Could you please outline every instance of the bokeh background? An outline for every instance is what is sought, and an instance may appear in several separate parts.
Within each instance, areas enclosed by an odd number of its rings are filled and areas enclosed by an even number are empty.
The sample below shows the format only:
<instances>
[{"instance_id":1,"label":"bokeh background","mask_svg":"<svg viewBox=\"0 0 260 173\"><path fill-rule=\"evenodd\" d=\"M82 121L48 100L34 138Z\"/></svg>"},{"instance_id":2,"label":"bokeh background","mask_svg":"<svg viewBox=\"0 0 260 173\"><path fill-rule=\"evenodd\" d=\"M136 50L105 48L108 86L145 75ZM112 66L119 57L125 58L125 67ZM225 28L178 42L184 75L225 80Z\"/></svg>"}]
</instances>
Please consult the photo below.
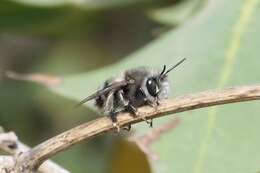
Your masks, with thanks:
<instances>
[{"instance_id":1,"label":"bokeh background","mask_svg":"<svg viewBox=\"0 0 260 173\"><path fill-rule=\"evenodd\" d=\"M130 67L145 65L161 68L163 64L174 64L184 56L189 60L172 75L171 79L174 89L171 96L209 89L236 85L255 84L259 82L259 58L258 47L260 43L260 8L258 0L235 0L231 1L219 0L206 1L202 0L84 0L2 0L0 4L0 125L6 129L14 131L24 143L33 146L65 130L97 117L97 113L93 110L91 105L74 110L75 103L89 94L106 78ZM260 171L259 133L259 102L231 105L180 114L180 124L176 127L159 136L151 147L156 157L151 157L151 153L145 153L133 142L129 142L128 139L142 140L142 135L150 134L152 130L144 124L136 125L131 133L113 134L107 134L75 146L68 150L59 154L52 159L72 172L79 173L91 172L95 173L162 172L255 172ZM39 83L9 79L6 75L6 71L14 71L20 74L29 74L36 73L58 77L63 82L51 88ZM168 122L177 120L167 116L155 122L155 129L161 128Z\"/></svg>"}]
</instances>

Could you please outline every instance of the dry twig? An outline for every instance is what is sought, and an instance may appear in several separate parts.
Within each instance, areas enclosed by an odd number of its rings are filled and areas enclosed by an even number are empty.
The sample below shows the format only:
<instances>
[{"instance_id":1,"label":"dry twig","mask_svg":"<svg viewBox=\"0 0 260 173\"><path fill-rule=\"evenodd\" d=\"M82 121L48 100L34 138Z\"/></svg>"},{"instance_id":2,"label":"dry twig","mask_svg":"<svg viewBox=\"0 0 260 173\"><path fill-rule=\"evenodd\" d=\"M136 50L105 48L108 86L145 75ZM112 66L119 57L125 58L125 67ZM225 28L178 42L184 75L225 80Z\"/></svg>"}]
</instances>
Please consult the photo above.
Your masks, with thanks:
<instances>
[{"instance_id":1,"label":"dry twig","mask_svg":"<svg viewBox=\"0 0 260 173\"><path fill-rule=\"evenodd\" d=\"M62 78L57 76L50 75L46 75L38 73L25 74L21 74L11 71L6 71L5 74L8 78L18 80L28 81L32 81L36 83L41 84L44 86L49 87L54 87L62 83Z\"/></svg>"},{"instance_id":2,"label":"dry twig","mask_svg":"<svg viewBox=\"0 0 260 173\"><path fill-rule=\"evenodd\" d=\"M21 173L21 169L25 173L30 173L38 168L44 161L58 153L82 141L104 133L113 129L113 126L110 119L106 117L102 117L92 121L85 123L67 131L52 138L40 144L28 151L23 153L17 158L16 163L13 170L16 173ZM157 110L149 107L143 107L138 110L142 116L148 119L157 118L165 115L197 109L205 107L230 103L240 102L252 100L256 100L260 99L260 84L255 86L251 86L237 87L220 90L212 91L207 91L191 95L176 98L172 100L167 100L161 103ZM143 121L143 119L139 117L134 118L129 113L123 113L118 116L118 125L123 126Z\"/></svg>"},{"instance_id":3,"label":"dry twig","mask_svg":"<svg viewBox=\"0 0 260 173\"><path fill-rule=\"evenodd\" d=\"M0 150L12 155L14 156L0 156L0 173L5 172L9 171L8 170L7 168L9 168L13 166L15 162L15 157L19 155L20 153L29 151L30 149L29 147L19 141L17 136L16 136L14 132L6 132L2 131L1 133L0 131ZM41 173L68 173L70 172L66 170L55 163L49 160L48 160L40 166L38 170Z\"/></svg>"}]
</instances>

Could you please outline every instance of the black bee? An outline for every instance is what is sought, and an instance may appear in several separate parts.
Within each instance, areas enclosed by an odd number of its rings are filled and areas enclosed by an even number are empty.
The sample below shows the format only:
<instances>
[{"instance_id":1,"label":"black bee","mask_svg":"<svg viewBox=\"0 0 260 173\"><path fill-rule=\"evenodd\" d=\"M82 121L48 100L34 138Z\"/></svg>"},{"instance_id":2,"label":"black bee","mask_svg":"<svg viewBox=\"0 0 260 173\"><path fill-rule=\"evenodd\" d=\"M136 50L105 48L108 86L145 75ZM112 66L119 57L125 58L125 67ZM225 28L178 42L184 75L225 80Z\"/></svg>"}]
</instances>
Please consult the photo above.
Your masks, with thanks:
<instances>
[{"instance_id":1,"label":"black bee","mask_svg":"<svg viewBox=\"0 0 260 173\"><path fill-rule=\"evenodd\" d=\"M139 67L127 70L121 74L116 77L106 80L103 85L97 91L80 102L77 106L85 103L90 100L95 99L95 104L104 114L109 115L113 123L113 125L119 132L119 127L117 123L117 117L118 113L126 111L132 112L134 116L138 116L137 108L144 105L149 105L156 108L159 104L160 100L168 98L170 89L169 82L167 78L167 74L176 67L182 63L186 59L184 58L171 68L166 71L166 65L164 65L162 70L157 70L152 68L146 67ZM144 120L152 126L152 120L149 121L142 117ZM129 131L131 126L129 126L128 129Z\"/></svg>"}]
</instances>

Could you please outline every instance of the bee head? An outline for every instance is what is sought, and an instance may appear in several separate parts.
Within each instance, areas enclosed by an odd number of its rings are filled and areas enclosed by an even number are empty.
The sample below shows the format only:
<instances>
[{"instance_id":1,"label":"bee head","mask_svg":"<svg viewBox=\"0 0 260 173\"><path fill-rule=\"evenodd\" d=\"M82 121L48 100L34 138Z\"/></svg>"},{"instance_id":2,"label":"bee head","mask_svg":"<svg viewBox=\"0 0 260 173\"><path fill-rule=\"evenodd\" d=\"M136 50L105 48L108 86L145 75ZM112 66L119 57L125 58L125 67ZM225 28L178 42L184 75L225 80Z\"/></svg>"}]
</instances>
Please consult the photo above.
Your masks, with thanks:
<instances>
[{"instance_id":1,"label":"bee head","mask_svg":"<svg viewBox=\"0 0 260 173\"><path fill-rule=\"evenodd\" d=\"M168 87L168 83L166 77L167 79L167 74L179 65L186 59L184 58L175 65L169 69L167 71L166 69L166 65L163 66L163 69L159 75L154 77L154 76L147 79L146 84L147 89L150 95L154 97L158 97L159 93L166 87Z\"/></svg>"}]
</instances>

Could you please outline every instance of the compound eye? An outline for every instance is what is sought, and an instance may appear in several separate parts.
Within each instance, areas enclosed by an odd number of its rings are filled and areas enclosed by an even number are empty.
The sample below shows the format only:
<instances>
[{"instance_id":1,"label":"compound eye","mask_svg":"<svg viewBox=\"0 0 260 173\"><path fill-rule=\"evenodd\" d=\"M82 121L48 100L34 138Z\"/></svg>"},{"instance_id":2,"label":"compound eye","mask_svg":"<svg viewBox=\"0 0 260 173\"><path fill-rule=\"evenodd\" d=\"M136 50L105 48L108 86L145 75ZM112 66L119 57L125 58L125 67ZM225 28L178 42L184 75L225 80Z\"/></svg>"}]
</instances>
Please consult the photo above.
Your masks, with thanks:
<instances>
[{"instance_id":1,"label":"compound eye","mask_svg":"<svg viewBox=\"0 0 260 173\"><path fill-rule=\"evenodd\" d=\"M146 86L148 91L151 96L156 97L158 93L159 90L158 89L157 83L155 79L151 78L152 79L148 79L146 83Z\"/></svg>"}]
</instances>

